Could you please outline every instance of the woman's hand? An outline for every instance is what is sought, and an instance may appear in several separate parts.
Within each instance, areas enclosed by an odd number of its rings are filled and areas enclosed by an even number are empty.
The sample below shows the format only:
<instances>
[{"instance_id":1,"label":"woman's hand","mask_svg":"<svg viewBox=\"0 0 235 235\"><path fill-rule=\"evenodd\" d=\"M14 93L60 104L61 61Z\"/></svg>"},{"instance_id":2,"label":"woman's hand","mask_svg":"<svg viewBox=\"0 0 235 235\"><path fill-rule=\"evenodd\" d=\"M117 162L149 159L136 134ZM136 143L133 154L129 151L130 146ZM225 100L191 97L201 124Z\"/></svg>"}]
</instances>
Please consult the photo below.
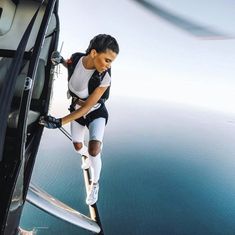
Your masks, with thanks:
<instances>
[{"instance_id":1,"label":"woman's hand","mask_svg":"<svg viewBox=\"0 0 235 235\"><path fill-rule=\"evenodd\" d=\"M55 66L61 63L64 63L65 60L64 59L60 54L58 51L53 51L55 52L52 52L51 56L51 60L54 66L55 64Z\"/></svg>"},{"instance_id":2,"label":"woman's hand","mask_svg":"<svg viewBox=\"0 0 235 235\"><path fill-rule=\"evenodd\" d=\"M39 124L43 125L47 128L51 129L60 128L62 126L61 119L62 118L58 118L58 119L49 115L50 116L44 116L40 117Z\"/></svg>"}]
</instances>

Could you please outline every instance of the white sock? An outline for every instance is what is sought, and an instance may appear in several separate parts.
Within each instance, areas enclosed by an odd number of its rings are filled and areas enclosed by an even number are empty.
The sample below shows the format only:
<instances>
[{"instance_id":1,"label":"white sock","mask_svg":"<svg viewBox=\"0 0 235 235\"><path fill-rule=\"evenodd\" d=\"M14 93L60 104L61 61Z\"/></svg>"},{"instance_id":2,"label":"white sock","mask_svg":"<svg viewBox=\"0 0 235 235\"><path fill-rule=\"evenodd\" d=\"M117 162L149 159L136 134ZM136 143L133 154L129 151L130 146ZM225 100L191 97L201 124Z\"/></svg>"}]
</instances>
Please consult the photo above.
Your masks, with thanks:
<instances>
[{"instance_id":1,"label":"white sock","mask_svg":"<svg viewBox=\"0 0 235 235\"><path fill-rule=\"evenodd\" d=\"M100 176L102 166L101 155L100 153L94 157L92 156L89 157L91 165L91 178L93 183L98 183Z\"/></svg>"}]
</instances>

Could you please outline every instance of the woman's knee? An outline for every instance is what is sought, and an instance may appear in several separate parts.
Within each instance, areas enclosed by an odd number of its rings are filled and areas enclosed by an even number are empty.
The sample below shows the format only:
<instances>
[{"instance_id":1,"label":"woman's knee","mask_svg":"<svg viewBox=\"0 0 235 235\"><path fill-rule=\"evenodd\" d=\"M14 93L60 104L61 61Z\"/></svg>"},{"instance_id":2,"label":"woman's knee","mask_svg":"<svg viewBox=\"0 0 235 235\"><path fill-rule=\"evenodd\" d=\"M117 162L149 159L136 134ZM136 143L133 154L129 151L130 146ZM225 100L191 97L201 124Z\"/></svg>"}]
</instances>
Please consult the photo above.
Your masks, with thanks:
<instances>
[{"instance_id":1,"label":"woman's knee","mask_svg":"<svg viewBox=\"0 0 235 235\"><path fill-rule=\"evenodd\" d=\"M89 155L94 157L98 155L100 153L101 149L101 142L96 140L92 140L90 141L89 142L89 147L88 149Z\"/></svg>"},{"instance_id":2,"label":"woman's knee","mask_svg":"<svg viewBox=\"0 0 235 235\"><path fill-rule=\"evenodd\" d=\"M81 142L74 142L73 144L76 151L78 151L82 149L83 145L83 143Z\"/></svg>"}]
</instances>

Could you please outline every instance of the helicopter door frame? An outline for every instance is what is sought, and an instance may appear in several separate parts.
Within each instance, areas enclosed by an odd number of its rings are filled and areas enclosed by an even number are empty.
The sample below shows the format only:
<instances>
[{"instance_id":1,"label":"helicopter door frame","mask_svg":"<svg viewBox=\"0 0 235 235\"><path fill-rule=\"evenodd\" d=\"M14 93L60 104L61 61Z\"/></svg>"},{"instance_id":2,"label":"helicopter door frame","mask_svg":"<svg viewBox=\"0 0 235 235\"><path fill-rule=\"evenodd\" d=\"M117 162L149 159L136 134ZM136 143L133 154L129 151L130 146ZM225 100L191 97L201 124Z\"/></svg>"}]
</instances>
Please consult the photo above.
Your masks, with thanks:
<instances>
[{"instance_id":1,"label":"helicopter door frame","mask_svg":"<svg viewBox=\"0 0 235 235\"><path fill-rule=\"evenodd\" d=\"M57 0L52 0L47 3L37 36L33 51L30 58L27 76L31 79L32 85L29 90L28 88L24 89L23 95L21 100L18 125L16 135L17 133L18 140L15 144L14 156L9 156L5 150L7 145L6 138L7 122L11 104L13 97L16 80L25 54L25 49L33 26L38 13L43 3L41 3L26 30L15 53L7 50L2 50L0 51L15 55L11 64L8 75L8 78L1 88L0 100L5 105L1 105L0 110L1 119L0 120L1 125L0 126L1 130L0 135L0 179L1 193L0 197L1 201L0 222L1 230L1 234L10 234L18 228L20 218L28 187L37 151L38 146L34 145L34 149L29 156L31 159L27 174L25 174L25 155L27 151L26 146L27 133L26 128L27 116L30 108L30 104L32 93L32 89L35 77L36 69L38 65L40 51L45 39L45 35L49 21L54 10L58 8L58 3L55 7ZM37 145L39 144L43 128L39 128L39 131L35 137ZM16 207L12 208L12 200L14 196L18 197L19 202ZM57 46L58 37L54 42L54 46ZM22 191L18 189L22 187ZM26 178L26 184L24 181ZM18 193L19 195L14 195Z\"/></svg>"}]
</instances>

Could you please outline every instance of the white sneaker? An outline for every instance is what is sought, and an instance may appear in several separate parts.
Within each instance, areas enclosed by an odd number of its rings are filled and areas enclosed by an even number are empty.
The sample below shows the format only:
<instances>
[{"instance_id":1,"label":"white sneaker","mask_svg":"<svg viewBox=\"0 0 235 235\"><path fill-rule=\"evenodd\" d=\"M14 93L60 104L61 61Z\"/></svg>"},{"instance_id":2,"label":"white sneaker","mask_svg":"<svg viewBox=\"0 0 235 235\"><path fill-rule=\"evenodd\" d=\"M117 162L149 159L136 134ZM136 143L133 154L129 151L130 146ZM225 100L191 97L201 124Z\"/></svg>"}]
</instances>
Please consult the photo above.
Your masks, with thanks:
<instances>
[{"instance_id":1,"label":"white sneaker","mask_svg":"<svg viewBox=\"0 0 235 235\"><path fill-rule=\"evenodd\" d=\"M90 166L90 159L86 157L81 166L82 169L85 170L89 168Z\"/></svg>"},{"instance_id":2,"label":"white sneaker","mask_svg":"<svg viewBox=\"0 0 235 235\"><path fill-rule=\"evenodd\" d=\"M86 200L86 204L88 205L92 205L96 203L98 199L99 186L98 182L97 184L91 184L91 187L88 193Z\"/></svg>"}]
</instances>

